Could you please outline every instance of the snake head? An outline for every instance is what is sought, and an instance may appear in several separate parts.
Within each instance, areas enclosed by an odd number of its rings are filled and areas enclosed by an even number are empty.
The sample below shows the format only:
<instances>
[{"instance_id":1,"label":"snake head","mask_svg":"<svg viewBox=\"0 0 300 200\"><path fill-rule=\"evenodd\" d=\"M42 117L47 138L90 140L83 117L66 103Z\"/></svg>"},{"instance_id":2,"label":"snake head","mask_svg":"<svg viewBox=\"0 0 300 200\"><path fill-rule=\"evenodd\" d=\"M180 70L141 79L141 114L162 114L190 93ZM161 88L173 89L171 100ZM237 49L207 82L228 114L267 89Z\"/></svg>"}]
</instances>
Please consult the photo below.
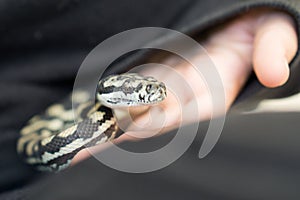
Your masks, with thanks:
<instances>
[{"instance_id":1,"label":"snake head","mask_svg":"<svg viewBox=\"0 0 300 200\"><path fill-rule=\"evenodd\" d=\"M152 77L148 76L142 76L138 74L134 73L127 73L125 74L109 76L99 81L97 89L97 93L96 98L100 103L109 107L114 107L135 106L153 104L163 101L166 97L166 88L165 84L159 81Z\"/></svg>"}]
</instances>

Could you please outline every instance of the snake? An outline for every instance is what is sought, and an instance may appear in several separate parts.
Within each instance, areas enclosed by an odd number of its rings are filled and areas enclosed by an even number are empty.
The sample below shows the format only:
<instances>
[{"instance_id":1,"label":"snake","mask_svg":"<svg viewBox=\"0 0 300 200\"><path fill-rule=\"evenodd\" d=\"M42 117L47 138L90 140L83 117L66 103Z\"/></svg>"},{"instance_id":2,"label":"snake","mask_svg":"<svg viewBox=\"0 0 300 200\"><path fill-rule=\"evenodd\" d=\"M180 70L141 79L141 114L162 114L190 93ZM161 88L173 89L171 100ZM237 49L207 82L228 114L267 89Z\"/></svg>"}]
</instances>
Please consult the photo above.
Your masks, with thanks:
<instances>
[{"instance_id":1,"label":"snake","mask_svg":"<svg viewBox=\"0 0 300 200\"><path fill-rule=\"evenodd\" d=\"M124 107L150 105L156 104L164 100L167 97L165 84L150 76L143 76L136 73L119 74L111 75L98 81L95 95L92 99L88 92L82 91L76 91L61 103L57 103L50 106L42 113L32 117L20 131L20 136L17 142L17 152L27 164L34 166L37 170L56 172L60 171L68 167L76 154L83 149L104 143L112 140L117 137L118 125L114 110Z\"/></svg>"}]
</instances>

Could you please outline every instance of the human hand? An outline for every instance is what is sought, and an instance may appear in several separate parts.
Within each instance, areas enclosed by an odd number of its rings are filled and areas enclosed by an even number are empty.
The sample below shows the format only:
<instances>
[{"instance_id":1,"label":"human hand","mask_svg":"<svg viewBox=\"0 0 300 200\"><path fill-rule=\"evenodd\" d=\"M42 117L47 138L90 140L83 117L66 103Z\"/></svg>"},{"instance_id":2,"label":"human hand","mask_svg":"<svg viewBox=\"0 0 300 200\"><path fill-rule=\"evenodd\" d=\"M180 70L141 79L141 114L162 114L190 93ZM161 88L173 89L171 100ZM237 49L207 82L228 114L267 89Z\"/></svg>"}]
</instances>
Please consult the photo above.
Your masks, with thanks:
<instances>
[{"instance_id":1,"label":"human hand","mask_svg":"<svg viewBox=\"0 0 300 200\"><path fill-rule=\"evenodd\" d=\"M288 79L289 75L289 63L295 55L297 50L297 38L294 21L290 15L276 10L264 8L265 9L256 9L244 14L221 26L217 27L209 33L209 37L202 41L205 48L209 56L215 65L222 80L225 91L225 98L226 110L228 110L248 78L253 69L256 75L261 83L267 87L275 87L283 85ZM180 123L181 107L194 113L199 113L199 116L192 115L188 121L205 120L211 116L212 110L210 91L205 86L205 81L196 71L192 65L186 62L180 62L174 69L177 73L173 73L160 67L147 69L144 73L155 77L166 83L166 85L172 87L173 92L178 96L183 97L180 105L173 94L169 92L168 98L157 106L151 107L148 113L154 111L152 116L155 116L161 112L165 113L165 126L176 126ZM176 74L180 74L192 89L193 92L189 93L187 88L180 84ZM149 117L147 113L141 116L134 114L136 123L142 124ZM192 62L197 63L202 67L200 63L205 63L205 56L200 55ZM165 61L166 66L175 58L170 58ZM149 126L154 127L155 124L155 118ZM195 104L198 104L198 112L195 112ZM156 121L160 125L161 118Z\"/></svg>"},{"instance_id":2,"label":"human hand","mask_svg":"<svg viewBox=\"0 0 300 200\"><path fill-rule=\"evenodd\" d=\"M235 18L227 23L215 28L207 38L202 43L218 71L222 80L225 94L226 110L228 110L253 70L261 83L267 87L277 87L282 85L288 80L289 74L289 68L288 63L292 60L296 53L298 48L298 41L294 22L291 16L283 12L271 9L265 8L263 9L256 9ZM141 109L131 111L133 117L136 124L140 124L141 130L144 130L145 122L149 120L149 112L154 116L158 116L163 113L165 122L161 131L164 132L177 126L181 123L181 107L187 110L192 110L196 111L195 105L197 105L199 115L192 115L188 121L196 121L209 119L212 111L211 99L209 90L205 86L205 81L188 62L180 62L174 69L176 73L180 74L192 89L193 93L189 93L182 85L178 83L175 73L170 73L170 71L164 71L160 67L147 69L144 74L153 76L166 83L166 85L175 88L174 94L169 92L167 99L157 106ZM74 163L86 158L90 154L86 151L80 151L74 159ZM121 141L134 138L131 136L140 137L132 132L127 132L116 140ZM151 123L146 125L152 127L157 127L161 126L161 118L152 118ZM199 63L203 62L203 56L199 55L194 61ZM180 106L175 96L181 96L183 99ZM162 62L167 65L175 58L170 58ZM140 130L134 126L131 130ZM144 135L141 137L148 137Z\"/></svg>"}]
</instances>

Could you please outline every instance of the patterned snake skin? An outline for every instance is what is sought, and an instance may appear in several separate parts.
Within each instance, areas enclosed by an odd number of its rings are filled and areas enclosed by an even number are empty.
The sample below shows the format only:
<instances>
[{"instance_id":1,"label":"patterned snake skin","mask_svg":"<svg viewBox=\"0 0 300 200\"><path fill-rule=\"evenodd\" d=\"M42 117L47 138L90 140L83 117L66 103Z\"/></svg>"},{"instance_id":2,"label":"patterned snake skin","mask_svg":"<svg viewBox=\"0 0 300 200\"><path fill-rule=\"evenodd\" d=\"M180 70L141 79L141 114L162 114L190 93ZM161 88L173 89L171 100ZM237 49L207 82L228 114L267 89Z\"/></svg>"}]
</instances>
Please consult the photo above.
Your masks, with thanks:
<instances>
[{"instance_id":1,"label":"patterned snake skin","mask_svg":"<svg viewBox=\"0 0 300 200\"><path fill-rule=\"evenodd\" d=\"M74 156L82 149L106 142L115 138L118 127L112 109L119 107L146 105L157 103L165 99L166 95L166 86L152 77L146 77L133 73L127 73L125 74L110 76L98 82L96 97L96 102L92 101L87 92L79 91L73 93L73 103L77 110L72 109L71 97L62 103L50 106L43 114L34 116L21 131L17 146L18 153L24 158L25 162L36 167L37 169L45 171L59 171L69 166ZM78 123L74 123L74 113L78 118Z\"/></svg>"}]
</instances>

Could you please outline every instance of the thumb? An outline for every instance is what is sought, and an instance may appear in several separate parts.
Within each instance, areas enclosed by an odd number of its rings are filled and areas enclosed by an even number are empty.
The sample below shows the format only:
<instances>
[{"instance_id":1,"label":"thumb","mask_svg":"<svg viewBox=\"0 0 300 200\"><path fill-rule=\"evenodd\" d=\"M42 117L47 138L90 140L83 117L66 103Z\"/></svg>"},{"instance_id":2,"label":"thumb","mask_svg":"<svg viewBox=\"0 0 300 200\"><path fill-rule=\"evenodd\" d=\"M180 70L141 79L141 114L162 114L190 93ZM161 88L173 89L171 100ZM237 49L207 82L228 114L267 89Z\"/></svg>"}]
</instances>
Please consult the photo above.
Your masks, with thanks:
<instances>
[{"instance_id":1,"label":"thumb","mask_svg":"<svg viewBox=\"0 0 300 200\"><path fill-rule=\"evenodd\" d=\"M283 85L288 79L289 75L289 67L288 63L292 60L295 55L297 51L298 45L297 36L294 22L291 16L281 12L275 12L264 15L258 20L257 27L255 34L254 44L253 59L254 70L260 82L264 85L268 87L275 87Z\"/></svg>"}]
</instances>

